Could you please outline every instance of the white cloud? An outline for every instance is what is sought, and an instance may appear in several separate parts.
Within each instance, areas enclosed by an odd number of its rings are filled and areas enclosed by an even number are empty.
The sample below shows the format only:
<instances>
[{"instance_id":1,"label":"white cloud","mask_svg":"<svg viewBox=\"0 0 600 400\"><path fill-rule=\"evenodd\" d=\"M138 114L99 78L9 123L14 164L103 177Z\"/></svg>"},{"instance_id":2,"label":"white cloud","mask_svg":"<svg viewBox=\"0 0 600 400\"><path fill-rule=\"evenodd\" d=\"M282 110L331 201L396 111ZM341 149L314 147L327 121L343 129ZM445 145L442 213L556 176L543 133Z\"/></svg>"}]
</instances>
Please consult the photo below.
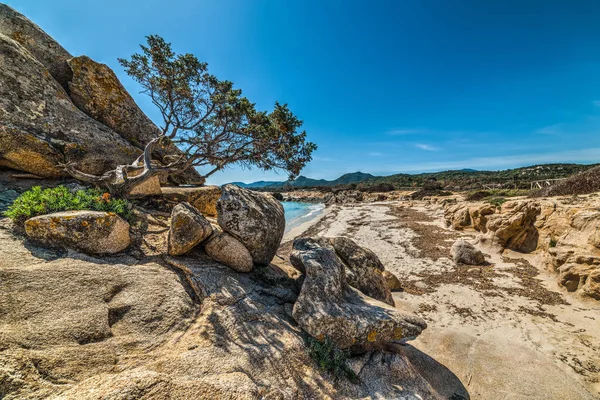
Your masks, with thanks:
<instances>
[{"instance_id":1,"label":"white cloud","mask_svg":"<svg viewBox=\"0 0 600 400\"><path fill-rule=\"evenodd\" d=\"M428 151L438 151L441 149L438 147L436 147L428 144L418 143L414 145L420 149Z\"/></svg>"},{"instance_id":2,"label":"white cloud","mask_svg":"<svg viewBox=\"0 0 600 400\"><path fill-rule=\"evenodd\" d=\"M488 170L512 168L523 166L529 166L537 164L554 163L598 163L600 160L600 147L541 154L525 154L506 156L485 157L466 159L465 160L416 164L396 165L388 165L387 170L397 172L417 172L438 171L469 168Z\"/></svg>"},{"instance_id":3,"label":"white cloud","mask_svg":"<svg viewBox=\"0 0 600 400\"><path fill-rule=\"evenodd\" d=\"M410 135L412 134L423 133L423 130L417 129L393 129L389 131L388 130L387 134L393 136Z\"/></svg>"},{"instance_id":4,"label":"white cloud","mask_svg":"<svg viewBox=\"0 0 600 400\"><path fill-rule=\"evenodd\" d=\"M541 128L535 131L535 133L547 135L557 135L562 133L563 131L564 124L559 123Z\"/></svg>"}]
</instances>

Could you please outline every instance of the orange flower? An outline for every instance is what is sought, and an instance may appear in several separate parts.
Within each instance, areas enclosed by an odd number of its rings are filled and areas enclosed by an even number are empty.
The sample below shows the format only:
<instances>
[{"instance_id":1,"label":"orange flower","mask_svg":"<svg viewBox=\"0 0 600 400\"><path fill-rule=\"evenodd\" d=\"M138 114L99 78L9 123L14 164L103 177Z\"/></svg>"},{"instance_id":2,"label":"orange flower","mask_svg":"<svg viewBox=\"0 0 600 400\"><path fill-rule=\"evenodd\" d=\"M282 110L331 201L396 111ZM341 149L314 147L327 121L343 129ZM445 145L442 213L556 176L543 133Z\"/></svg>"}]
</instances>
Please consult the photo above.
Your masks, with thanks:
<instances>
[{"instance_id":1,"label":"orange flower","mask_svg":"<svg viewBox=\"0 0 600 400\"><path fill-rule=\"evenodd\" d=\"M109 193L104 193L102 196L102 200L106 202L110 202L110 197L111 197Z\"/></svg>"}]
</instances>

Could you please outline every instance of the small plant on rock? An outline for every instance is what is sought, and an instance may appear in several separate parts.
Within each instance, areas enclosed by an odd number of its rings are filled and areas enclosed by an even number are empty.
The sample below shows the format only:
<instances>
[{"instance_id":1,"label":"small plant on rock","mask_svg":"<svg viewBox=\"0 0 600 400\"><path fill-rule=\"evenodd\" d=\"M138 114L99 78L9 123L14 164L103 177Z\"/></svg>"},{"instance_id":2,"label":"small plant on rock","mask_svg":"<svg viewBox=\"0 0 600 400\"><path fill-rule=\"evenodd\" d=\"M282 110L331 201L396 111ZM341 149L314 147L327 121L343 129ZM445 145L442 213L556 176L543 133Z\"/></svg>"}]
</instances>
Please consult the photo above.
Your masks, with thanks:
<instances>
[{"instance_id":1,"label":"small plant on rock","mask_svg":"<svg viewBox=\"0 0 600 400\"><path fill-rule=\"evenodd\" d=\"M506 202L506 199L503 197L496 197L489 200L489 203L499 208L501 208L502 204Z\"/></svg>"},{"instance_id":2,"label":"small plant on rock","mask_svg":"<svg viewBox=\"0 0 600 400\"><path fill-rule=\"evenodd\" d=\"M87 210L112 212L130 221L131 217L130 203L125 200L112 198L108 193L104 193L97 189L91 189L72 191L63 186L52 188L42 189L38 185L20 195L7 210L4 215L19 223L24 222L25 220L35 216L57 212L76 210Z\"/></svg>"},{"instance_id":3,"label":"small plant on rock","mask_svg":"<svg viewBox=\"0 0 600 400\"><path fill-rule=\"evenodd\" d=\"M319 368L332 374L337 379L344 377L353 383L357 383L359 379L355 372L346 363L350 352L338 349L333 341L330 337L326 337L321 341L311 337L309 337L307 343L310 357L316 362Z\"/></svg>"},{"instance_id":4,"label":"small plant on rock","mask_svg":"<svg viewBox=\"0 0 600 400\"><path fill-rule=\"evenodd\" d=\"M557 243L557 241L555 239L551 238L549 243L549 247L552 248L556 247Z\"/></svg>"}]
</instances>

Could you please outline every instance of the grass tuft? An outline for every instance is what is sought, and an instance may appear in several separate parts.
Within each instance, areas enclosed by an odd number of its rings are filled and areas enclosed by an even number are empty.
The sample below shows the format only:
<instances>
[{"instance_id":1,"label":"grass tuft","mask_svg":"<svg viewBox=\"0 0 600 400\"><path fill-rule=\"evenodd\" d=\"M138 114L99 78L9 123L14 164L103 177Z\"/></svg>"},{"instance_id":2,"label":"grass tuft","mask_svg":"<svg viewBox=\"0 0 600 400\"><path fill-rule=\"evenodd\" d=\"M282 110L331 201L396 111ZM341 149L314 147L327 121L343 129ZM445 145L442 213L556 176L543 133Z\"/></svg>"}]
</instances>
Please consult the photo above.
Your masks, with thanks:
<instances>
[{"instance_id":1,"label":"grass tuft","mask_svg":"<svg viewBox=\"0 0 600 400\"><path fill-rule=\"evenodd\" d=\"M74 192L63 186L45 189L36 186L20 195L13 203L3 214L18 223L22 223L29 218L40 215L63 211L80 210L87 210L111 212L115 213L124 218L130 221L132 216L130 203L125 200L111 198L109 194L96 189L79 190Z\"/></svg>"},{"instance_id":2,"label":"grass tuft","mask_svg":"<svg viewBox=\"0 0 600 400\"><path fill-rule=\"evenodd\" d=\"M358 383L359 379L356 374L346 363L349 356L348 352L337 348L331 338L327 337L321 341L309 336L307 345L309 350L309 355L317 364L319 368L332 374L336 379L345 378L354 383Z\"/></svg>"}]
</instances>

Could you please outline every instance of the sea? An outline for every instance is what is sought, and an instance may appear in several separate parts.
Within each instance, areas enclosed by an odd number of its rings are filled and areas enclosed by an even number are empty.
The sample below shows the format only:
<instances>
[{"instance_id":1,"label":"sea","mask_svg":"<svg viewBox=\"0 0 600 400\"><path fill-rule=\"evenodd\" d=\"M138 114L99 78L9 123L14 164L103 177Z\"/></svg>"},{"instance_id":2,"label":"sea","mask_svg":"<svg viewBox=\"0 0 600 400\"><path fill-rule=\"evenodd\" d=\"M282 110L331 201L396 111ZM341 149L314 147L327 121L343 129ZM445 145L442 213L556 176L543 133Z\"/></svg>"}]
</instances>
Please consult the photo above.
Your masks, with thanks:
<instances>
[{"instance_id":1,"label":"sea","mask_svg":"<svg viewBox=\"0 0 600 400\"><path fill-rule=\"evenodd\" d=\"M286 225L285 232L288 232L294 228L319 216L323 211L326 205L318 203L288 202L281 202L284 208L285 213Z\"/></svg>"}]
</instances>

